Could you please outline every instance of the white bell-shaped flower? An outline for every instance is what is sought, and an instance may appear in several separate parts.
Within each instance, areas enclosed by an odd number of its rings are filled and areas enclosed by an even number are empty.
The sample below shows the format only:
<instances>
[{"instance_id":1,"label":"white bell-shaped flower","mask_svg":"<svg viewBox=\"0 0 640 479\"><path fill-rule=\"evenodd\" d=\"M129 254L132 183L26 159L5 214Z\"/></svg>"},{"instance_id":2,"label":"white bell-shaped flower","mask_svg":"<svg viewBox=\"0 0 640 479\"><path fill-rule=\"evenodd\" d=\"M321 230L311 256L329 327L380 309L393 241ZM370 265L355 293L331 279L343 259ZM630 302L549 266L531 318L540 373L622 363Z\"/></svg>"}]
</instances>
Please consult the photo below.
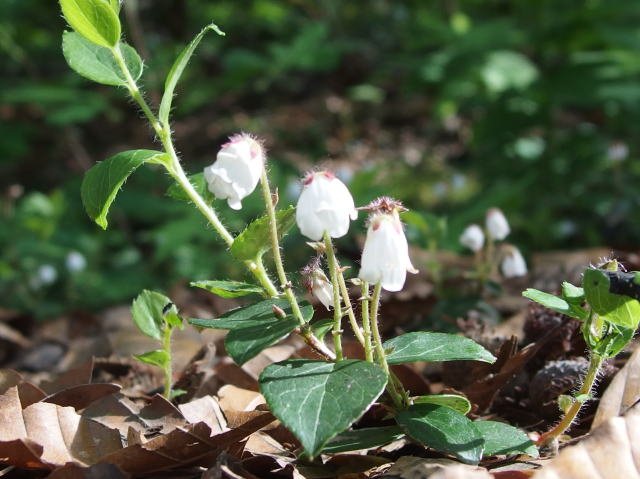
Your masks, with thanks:
<instances>
[{"instance_id":1,"label":"white bell-shaped flower","mask_svg":"<svg viewBox=\"0 0 640 479\"><path fill-rule=\"evenodd\" d=\"M355 220L358 214L352 197L346 186L330 172L326 171L308 173L304 180L303 188L298 200L296 211L296 222L302 234L312 240L317 241L321 240L326 229L332 238L338 238L344 236L348 231L351 220Z\"/></svg>"},{"instance_id":2,"label":"white bell-shaped flower","mask_svg":"<svg viewBox=\"0 0 640 479\"><path fill-rule=\"evenodd\" d=\"M361 260L361 268L357 277L372 284L381 283L383 289L394 292L402 289L405 283L407 271L417 273L411 262L408 252L408 244L397 211L374 213L370 218L367 234Z\"/></svg>"},{"instance_id":3,"label":"white bell-shaped flower","mask_svg":"<svg viewBox=\"0 0 640 479\"><path fill-rule=\"evenodd\" d=\"M510 227L506 218L500 209L496 208L492 208L487 211L486 218L486 228L491 238L500 241L506 238L510 232Z\"/></svg>"},{"instance_id":4,"label":"white bell-shaped flower","mask_svg":"<svg viewBox=\"0 0 640 479\"><path fill-rule=\"evenodd\" d=\"M484 233L480 227L476 224L471 224L465 229L459 239L460 243L474 252L478 252L483 248L484 244L485 237Z\"/></svg>"},{"instance_id":5,"label":"white bell-shaped flower","mask_svg":"<svg viewBox=\"0 0 640 479\"><path fill-rule=\"evenodd\" d=\"M526 263L520 251L514 246L510 245L506 245L503 249L503 257L501 263L501 269L502 273L505 278L510 278L524 276L526 275L528 271Z\"/></svg>"},{"instance_id":6,"label":"white bell-shaped flower","mask_svg":"<svg viewBox=\"0 0 640 479\"><path fill-rule=\"evenodd\" d=\"M238 210L242 208L241 200L252 193L260 179L264 168L265 157L263 148L259 141L245 133L230 137L230 141L223 145L218 154L215 162L204 169L204 175L209 189L218 199L226 199L229 206L233 209Z\"/></svg>"}]
</instances>

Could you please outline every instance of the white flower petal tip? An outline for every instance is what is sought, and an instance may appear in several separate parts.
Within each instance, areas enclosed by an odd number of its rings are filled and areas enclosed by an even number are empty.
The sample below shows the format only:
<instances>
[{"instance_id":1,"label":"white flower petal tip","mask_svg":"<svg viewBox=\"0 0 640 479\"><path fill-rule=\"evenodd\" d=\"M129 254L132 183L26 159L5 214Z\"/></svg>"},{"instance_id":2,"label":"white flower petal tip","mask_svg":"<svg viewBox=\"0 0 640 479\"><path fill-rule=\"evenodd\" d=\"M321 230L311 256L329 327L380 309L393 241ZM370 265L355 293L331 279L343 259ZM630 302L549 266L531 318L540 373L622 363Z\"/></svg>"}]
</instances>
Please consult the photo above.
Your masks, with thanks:
<instances>
[{"instance_id":1,"label":"white flower petal tip","mask_svg":"<svg viewBox=\"0 0 640 479\"><path fill-rule=\"evenodd\" d=\"M357 219L358 212L355 208L354 200L346 186L330 172L326 171L311 172L304 178L302 191L299 197L296 210L296 222L302 234L313 241L320 241L323 237L325 229L332 238L338 238L347 234L351 220Z\"/></svg>"},{"instance_id":2,"label":"white flower petal tip","mask_svg":"<svg viewBox=\"0 0 640 479\"><path fill-rule=\"evenodd\" d=\"M524 276L529 272L524 258L519 250L515 247L511 245L506 245L503 251L503 257L501 263L501 269L502 273L505 278L511 278Z\"/></svg>"},{"instance_id":3,"label":"white flower petal tip","mask_svg":"<svg viewBox=\"0 0 640 479\"><path fill-rule=\"evenodd\" d=\"M486 228L491 238L500 241L505 239L510 234L510 227L506 218L500 209L496 208L492 208L487 211L486 218Z\"/></svg>"},{"instance_id":4,"label":"white flower petal tip","mask_svg":"<svg viewBox=\"0 0 640 479\"><path fill-rule=\"evenodd\" d=\"M204 174L209 190L219 199L227 199L228 206L237 211L242 208L241 200L253 192L257 185L264 169L265 157L264 149L259 141L247 134L241 134L230 137L230 141L223 145L218 154L215 162L204 169Z\"/></svg>"},{"instance_id":5,"label":"white flower petal tip","mask_svg":"<svg viewBox=\"0 0 640 479\"><path fill-rule=\"evenodd\" d=\"M393 293L399 291L404 287L407 272L414 273L418 272L412 265L408 252L408 244L396 209L388 213L383 212L375 213L371 216L361 260L361 268L357 277L372 284L381 283L382 288Z\"/></svg>"},{"instance_id":6,"label":"white flower petal tip","mask_svg":"<svg viewBox=\"0 0 640 479\"><path fill-rule=\"evenodd\" d=\"M475 224L467 226L467 227L462 234L459 239L460 243L467 248L474 252L480 251L484 247L485 236L481 228Z\"/></svg>"}]
</instances>

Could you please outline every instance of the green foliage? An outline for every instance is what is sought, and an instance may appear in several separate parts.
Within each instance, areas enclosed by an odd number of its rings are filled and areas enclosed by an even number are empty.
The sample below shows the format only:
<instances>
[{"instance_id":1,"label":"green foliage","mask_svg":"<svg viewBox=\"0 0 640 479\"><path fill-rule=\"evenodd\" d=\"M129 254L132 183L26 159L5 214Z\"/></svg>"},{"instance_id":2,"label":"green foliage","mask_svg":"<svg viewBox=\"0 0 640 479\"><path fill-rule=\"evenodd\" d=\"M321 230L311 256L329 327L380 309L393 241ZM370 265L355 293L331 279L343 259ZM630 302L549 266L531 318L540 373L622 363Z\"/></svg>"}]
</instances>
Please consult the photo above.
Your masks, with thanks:
<instances>
[{"instance_id":1,"label":"green foliage","mask_svg":"<svg viewBox=\"0 0 640 479\"><path fill-rule=\"evenodd\" d=\"M523 292L522 295L552 310L580 320L585 320L588 314L580 305L580 296L572 296L573 303L563 298L531 288L529 288ZM563 288L563 296L568 291L570 295L577 292L574 290L569 291L565 288Z\"/></svg>"},{"instance_id":2,"label":"green foliage","mask_svg":"<svg viewBox=\"0 0 640 479\"><path fill-rule=\"evenodd\" d=\"M417 397L413 399L414 404L434 404L449 407L464 415L468 414L471 410L471 403L466 397L454 394L438 394L436 395L426 395Z\"/></svg>"},{"instance_id":3,"label":"green foliage","mask_svg":"<svg viewBox=\"0 0 640 479\"><path fill-rule=\"evenodd\" d=\"M482 457L484 446L484 438L474 423L464 415L449 407L431 404L414 404L407 409L396 414L396 420L406 433L423 444L437 450L455 455L461 461L470 464L477 464Z\"/></svg>"},{"instance_id":4,"label":"green foliage","mask_svg":"<svg viewBox=\"0 0 640 479\"><path fill-rule=\"evenodd\" d=\"M425 332L414 332L401 335L384 342L383 346L387 353L388 364L401 364L422 361L476 360L491 363L497 359L479 344L468 338L452 334Z\"/></svg>"},{"instance_id":5,"label":"green foliage","mask_svg":"<svg viewBox=\"0 0 640 479\"><path fill-rule=\"evenodd\" d=\"M110 208L120 188L131 174L140 166L147 162L159 162L168 156L160 151L146 150L133 150L120 153L101 162L92 167L84 176L81 190L82 200L88 215L105 230L108 224L106 217Z\"/></svg>"},{"instance_id":6,"label":"green foliage","mask_svg":"<svg viewBox=\"0 0 640 479\"><path fill-rule=\"evenodd\" d=\"M210 204L214 201L215 197L209 190L203 172L192 175L189 176L189 181L201 197ZM190 200L182 188L177 183L173 183L167 190L167 195L175 199L183 201L190 202Z\"/></svg>"},{"instance_id":7,"label":"green foliage","mask_svg":"<svg viewBox=\"0 0 640 479\"><path fill-rule=\"evenodd\" d=\"M146 364L157 366L163 368L169 363L171 359L169 353L164 350L156 350L137 355L134 355L134 358Z\"/></svg>"},{"instance_id":8,"label":"green foliage","mask_svg":"<svg viewBox=\"0 0 640 479\"><path fill-rule=\"evenodd\" d=\"M236 259L240 260L255 260L265 254L270 248L270 235L268 217L265 215L249 224L245 230L236 237L231 247L231 252ZM290 206L285 209L276 212L276 216L279 238L282 239L295 223L295 206Z\"/></svg>"},{"instance_id":9,"label":"green foliage","mask_svg":"<svg viewBox=\"0 0 640 479\"><path fill-rule=\"evenodd\" d=\"M399 426L383 426L381 427L374 427L357 429L344 432L330 440L322 450L322 454L327 454L354 451L362 449L367 449L388 444L404 437L404 432Z\"/></svg>"},{"instance_id":10,"label":"green foliage","mask_svg":"<svg viewBox=\"0 0 640 479\"><path fill-rule=\"evenodd\" d=\"M103 0L60 0L60 3L64 17L73 29L88 40L103 47L111 48L116 47L120 39L121 29L120 21L114 8Z\"/></svg>"},{"instance_id":11,"label":"green foliage","mask_svg":"<svg viewBox=\"0 0 640 479\"><path fill-rule=\"evenodd\" d=\"M168 323L167 317L174 315L178 312L170 299L159 293L151 291L145 290L134 300L132 308L132 316L134 321L137 326L145 335L158 340L162 340L167 321Z\"/></svg>"},{"instance_id":12,"label":"green foliage","mask_svg":"<svg viewBox=\"0 0 640 479\"><path fill-rule=\"evenodd\" d=\"M615 294L610 292L610 280L605 271L588 268L585 272L583 278L583 287L586 299L594 312L607 321L622 328L636 329L640 321L640 303L636 300L624 295Z\"/></svg>"},{"instance_id":13,"label":"green foliage","mask_svg":"<svg viewBox=\"0 0 640 479\"><path fill-rule=\"evenodd\" d=\"M98 83L114 86L126 86L125 77L116 62L110 49L103 47L91 42L75 32L64 32L62 46L64 56L69 66L80 75ZM121 44L122 53L126 64L134 80L139 79L143 71L143 63L135 49L126 44Z\"/></svg>"},{"instance_id":14,"label":"green foliage","mask_svg":"<svg viewBox=\"0 0 640 479\"><path fill-rule=\"evenodd\" d=\"M298 320L293 316L289 302L281 299L269 299L255 304L234 309L224 314L218 319L188 319L189 323L198 327L231 330L225 339L225 347L228 353L237 364L241 365L256 356L264 349L277 343L288 335L299 326ZM304 302L300 304L304 320L309 321L313 315L313 307L309 304ZM284 318L276 314L275 308L280 308L284 313Z\"/></svg>"},{"instance_id":15,"label":"green foliage","mask_svg":"<svg viewBox=\"0 0 640 479\"><path fill-rule=\"evenodd\" d=\"M201 30L201 31L182 52L178 57L167 75L165 83L165 89L159 109L159 120L164 124L168 124L175 88L182 74L195 50L205 34L210 31L214 31L219 35L224 36L225 34L213 23Z\"/></svg>"},{"instance_id":16,"label":"green foliage","mask_svg":"<svg viewBox=\"0 0 640 479\"><path fill-rule=\"evenodd\" d=\"M249 295L250 294L261 294L265 291L261 287L246 283L235 281L227 281L206 280L202 281L191 282L191 287L192 286L204 289L218 296L225 298L231 298Z\"/></svg>"},{"instance_id":17,"label":"green foliage","mask_svg":"<svg viewBox=\"0 0 640 479\"><path fill-rule=\"evenodd\" d=\"M285 361L266 367L259 377L260 389L273 413L299 439L307 454L312 457L317 456L328 441L347 428L366 411L382 392L387 382L386 374L379 366L364 361L354 360L346 360L335 363L302 359Z\"/></svg>"},{"instance_id":18,"label":"green foliage","mask_svg":"<svg viewBox=\"0 0 640 479\"><path fill-rule=\"evenodd\" d=\"M473 424L480 432L484 440L484 456L497 455L525 454L537 459L539 454L535 445L524 432L519 429L504 423L492 421L478 421Z\"/></svg>"}]
</instances>

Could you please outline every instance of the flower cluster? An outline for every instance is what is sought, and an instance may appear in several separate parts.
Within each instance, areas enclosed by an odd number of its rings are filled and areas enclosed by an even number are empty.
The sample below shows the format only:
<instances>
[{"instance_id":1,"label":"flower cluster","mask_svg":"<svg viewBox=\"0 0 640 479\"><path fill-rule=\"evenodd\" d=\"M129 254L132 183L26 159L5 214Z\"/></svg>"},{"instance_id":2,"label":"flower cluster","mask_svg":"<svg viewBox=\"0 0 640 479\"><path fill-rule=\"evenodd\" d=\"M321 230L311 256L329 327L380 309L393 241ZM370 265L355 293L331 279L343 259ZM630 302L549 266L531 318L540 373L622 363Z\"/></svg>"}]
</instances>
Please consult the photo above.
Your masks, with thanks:
<instances>
[{"instance_id":1,"label":"flower cluster","mask_svg":"<svg viewBox=\"0 0 640 479\"><path fill-rule=\"evenodd\" d=\"M478 255L484 264L478 265L479 269L487 269L492 270L494 263L499 263L502 274L505 278L523 276L527 274L527 265L521 253L515 246L508 244L501 244L497 257L494 253L494 242L503 241L511 232L509 224L503 212L497 208L490 208L486 214L484 231L478 224L472 224L466 227L459 239L461 244Z\"/></svg>"}]
</instances>

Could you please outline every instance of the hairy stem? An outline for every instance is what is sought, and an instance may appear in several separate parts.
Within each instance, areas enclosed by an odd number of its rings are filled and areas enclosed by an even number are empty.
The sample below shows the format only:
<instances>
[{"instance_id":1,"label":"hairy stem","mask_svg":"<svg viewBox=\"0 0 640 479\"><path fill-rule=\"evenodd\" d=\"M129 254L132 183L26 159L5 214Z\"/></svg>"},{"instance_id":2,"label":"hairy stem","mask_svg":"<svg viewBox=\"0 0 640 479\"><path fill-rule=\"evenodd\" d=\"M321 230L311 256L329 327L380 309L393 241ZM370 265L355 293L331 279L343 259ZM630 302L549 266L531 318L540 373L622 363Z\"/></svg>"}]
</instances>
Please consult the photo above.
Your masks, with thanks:
<instances>
[{"instance_id":1,"label":"hairy stem","mask_svg":"<svg viewBox=\"0 0 640 479\"><path fill-rule=\"evenodd\" d=\"M327 229L324 232L324 241L332 286L333 294L334 317L333 332L334 347L336 354L336 360L341 361L343 358L343 353L341 339L342 331L341 327L342 317L341 300L340 295L338 275L339 266L336 257L332 241Z\"/></svg>"},{"instance_id":2,"label":"hairy stem","mask_svg":"<svg viewBox=\"0 0 640 479\"><path fill-rule=\"evenodd\" d=\"M340 287L340 291L342 295L350 325L353 331L356 338L364 348L365 342L364 336L362 330L358 324L356 318L352 303L349 294L343 272L342 271L338 263L338 279Z\"/></svg>"},{"instance_id":3,"label":"hairy stem","mask_svg":"<svg viewBox=\"0 0 640 479\"><path fill-rule=\"evenodd\" d=\"M173 379L172 374L172 367L171 344L172 327L167 324L163 332L162 345L163 349L168 355L168 360L163 368L164 378L164 388L163 395L167 400L171 401L172 391L172 383Z\"/></svg>"},{"instance_id":4,"label":"hairy stem","mask_svg":"<svg viewBox=\"0 0 640 479\"><path fill-rule=\"evenodd\" d=\"M568 430L578 415L584 403L584 400L575 400L569 408L560 422L552 429L542 435L537 441L537 445L542 446L550 443L563 434ZM578 397L590 394L603 362L603 357L595 353L592 353L588 369L582 385L575 397Z\"/></svg>"},{"instance_id":5,"label":"hairy stem","mask_svg":"<svg viewBox=\"0 0 640 479\"><path fill-rule=\"evenodd\" d=\"M371 321L373 337L375 344L376 357L381 367L383 368L389 379L387 385L387 391L391 397L395 407L399 409L404 409L405 405L403 399L404 395L398 389L398 381L393 377L387 362L379 329L378 313L379 309L381 290L381 282L378 282L374 287L371 309Z\"/></svg>"},{"instance_id":6,"label":"hairy stem","mask_svg":"<svg viewBox=\"0 0 640 479\"><path fill-rule=\"evenodd\" d=\"M369 305L370 301L369 290L369 283L364 280L361 287L361 309L363 330L363 334L365 355L365 359L370 362L373 362L373 351L371 333L371 325L369 313Z\"/></svg>"}]
</instances>

